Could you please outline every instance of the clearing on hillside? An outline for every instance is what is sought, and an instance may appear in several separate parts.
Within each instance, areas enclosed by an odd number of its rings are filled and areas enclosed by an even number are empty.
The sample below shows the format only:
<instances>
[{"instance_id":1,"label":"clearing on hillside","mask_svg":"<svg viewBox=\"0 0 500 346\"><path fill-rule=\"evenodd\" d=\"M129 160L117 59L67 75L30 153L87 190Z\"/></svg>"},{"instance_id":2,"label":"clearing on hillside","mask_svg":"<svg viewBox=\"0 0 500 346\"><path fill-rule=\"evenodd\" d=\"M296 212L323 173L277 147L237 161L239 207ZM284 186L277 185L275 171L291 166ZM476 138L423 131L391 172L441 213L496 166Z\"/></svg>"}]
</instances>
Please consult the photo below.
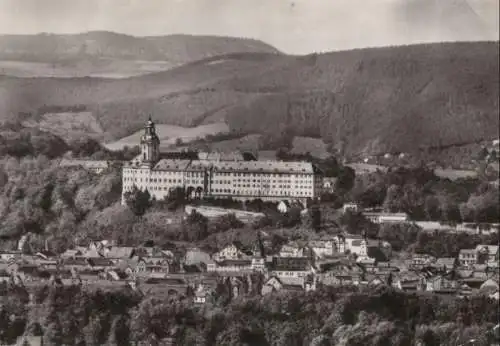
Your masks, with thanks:
<instances>
[{"instance_id":1,"label":"clearing on hillside","mask_svg":"<svg viewBox=\"0 0 500 346\"><path fill-rule=\"evenodd\" d=\"M86 136L100 138L103 136L104 132L101 126L91 112L64 112L60 113L48 113L41 116L40 120L30 119L23 122L24 127L39 128L40 130L49 132L62 138L65 140L71 140L79 137Z\"/></svg>"},{"instance_id":2,"label":"clearing on hillside","mask_svg":"<svg viewBox=\"0 0 500 346\"><path fill-rule=\"evenodd\" d=\"M185 127L160 124L156 125L156 130L160 139L161 147L165 148L175 144L180 139L184 143L192 141L198 138L203 138L208 135L212 135L229 132L229 127L223 122L210 124L197 126L198 127ZM138 145L144 130L142 129L133 134L114 142L104 144L109 150L118 150L122 149L126 146L131 147Z\"/></svg>"}]
</instances>

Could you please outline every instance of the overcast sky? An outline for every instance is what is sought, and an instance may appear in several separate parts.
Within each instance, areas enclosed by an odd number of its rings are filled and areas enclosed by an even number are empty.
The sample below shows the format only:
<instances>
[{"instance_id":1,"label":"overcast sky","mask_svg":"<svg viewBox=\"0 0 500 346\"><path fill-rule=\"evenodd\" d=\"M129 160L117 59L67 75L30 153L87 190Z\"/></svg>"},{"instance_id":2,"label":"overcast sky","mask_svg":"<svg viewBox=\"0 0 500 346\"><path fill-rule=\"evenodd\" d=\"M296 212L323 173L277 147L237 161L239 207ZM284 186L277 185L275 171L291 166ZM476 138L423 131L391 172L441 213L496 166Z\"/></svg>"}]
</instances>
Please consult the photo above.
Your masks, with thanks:
<instances>
[{"instance_id":1,"label":"overcast sky","mask_svg":"<svg viewBox=\"0 0 500 346\"><path fill-rule=\"evenodd\" d=\"M42 32L71 33L95 30L107 30L140 36L149 35L162 35L176 33L236 36L260 39L287 53L305 53L376 46L395 45L428 42L466 40L499 40L499 0L0 0L0 34L29 34Z\"/></svg>"}]
</instances>

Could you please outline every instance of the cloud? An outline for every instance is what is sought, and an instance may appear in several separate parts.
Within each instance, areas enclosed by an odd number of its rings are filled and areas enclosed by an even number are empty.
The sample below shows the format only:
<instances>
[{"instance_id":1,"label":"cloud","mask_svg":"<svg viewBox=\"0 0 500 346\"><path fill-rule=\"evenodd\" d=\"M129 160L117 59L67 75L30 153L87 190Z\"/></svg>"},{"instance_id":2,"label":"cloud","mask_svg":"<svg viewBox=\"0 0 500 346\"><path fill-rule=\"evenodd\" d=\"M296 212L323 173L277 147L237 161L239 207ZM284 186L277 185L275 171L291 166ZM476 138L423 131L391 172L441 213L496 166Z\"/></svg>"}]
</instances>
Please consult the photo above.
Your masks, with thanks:
<instances>
[{"instance_id":1,"label":"cloud","mask_svg":"<svg viewBox=\"0 0 500 346\"><path fill-rule=\"evenodd\" d=\"M337 0L333 1L317 0L98 0L0 0L0 33L32 33L45 32L68 33L95 30L107 30L136 35L159 35L177 33L222 35L257 38L274 45L281 50L292 53L303 53L374 46L406 44L422 42L461 40L498 40L498 0Z\"/></svg>"}]
</instances>

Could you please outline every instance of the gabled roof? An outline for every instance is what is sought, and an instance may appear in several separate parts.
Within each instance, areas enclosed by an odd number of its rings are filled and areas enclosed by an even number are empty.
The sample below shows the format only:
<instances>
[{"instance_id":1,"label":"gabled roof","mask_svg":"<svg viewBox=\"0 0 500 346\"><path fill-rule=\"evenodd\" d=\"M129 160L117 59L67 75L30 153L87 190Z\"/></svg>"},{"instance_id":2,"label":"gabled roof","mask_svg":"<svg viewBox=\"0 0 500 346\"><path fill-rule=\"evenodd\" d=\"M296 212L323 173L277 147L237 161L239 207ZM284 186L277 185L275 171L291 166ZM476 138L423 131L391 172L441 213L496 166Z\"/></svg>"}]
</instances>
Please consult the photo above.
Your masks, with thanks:
<instances>
[{"instance_id":1,"label":"gabled roof","mask_svg":"<svg viewBox=\"0 0 500 346\"><path fill-rule=\"evenodd\" d=\"M480 289L491 288L493 288L497 290L499 289L499 283L496 281L492 279L488 279L481 285Z\"/></svg>"},{"instance_id":2,"label":"gabled roof","mask_svg":"<svg viewBox=\"0 0 500 346\"><path fill-rule=\"evenodd\" d=\"M278 271L306 271L310 269L311 265L309 258L305 257L274 257L271 266L271 270Z\"/></svg>"},{"instance_id":3,"label":"gabled roof","mask_svg":"<svg viewBox=\"0 0 500 346\"><path fill-rule=\"evenodd\" d=\"M449 267L453 267L456 261L456 259L454 258L438 258L434 264L436 266L440 267L444 266Z\"/></svg>"},{"instance_id":4,"label":"gabled roof","mask_svg":"<svg viewBox=\"0 0 500 346\"><path fill-rule=\"evenodd\" d=\"M100 257L102 258L88 258L88 262L90 265L91 266L95 267L95 266L99 267L103 266L112 266L114 265L112 261L110 259L104 258Z\"/></svg>"},{"instance_id":5,"label":"gabled roof","mask_svg":"<svg viewBox=\"0 0 500 346\"><path fill-rule=\"evenodd\" d=\"M134 251L134 247L122 247L114 246L106 249L104 253L106 258L118 259L122 259L129 258L131 257Z\"/></svg>"}]
</instances>

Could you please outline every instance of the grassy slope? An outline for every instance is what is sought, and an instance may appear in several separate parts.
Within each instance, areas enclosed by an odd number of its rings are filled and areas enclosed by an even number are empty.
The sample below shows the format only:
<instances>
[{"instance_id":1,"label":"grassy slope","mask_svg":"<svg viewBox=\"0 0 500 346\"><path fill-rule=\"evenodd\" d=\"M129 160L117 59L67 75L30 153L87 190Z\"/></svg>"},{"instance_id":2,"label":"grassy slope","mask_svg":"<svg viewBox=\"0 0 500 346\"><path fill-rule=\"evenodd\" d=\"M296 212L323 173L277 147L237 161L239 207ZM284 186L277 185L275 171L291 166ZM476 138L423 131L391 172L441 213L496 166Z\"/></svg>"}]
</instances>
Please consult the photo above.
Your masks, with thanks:
<instances>
[{"instance_id":1,"label":"grassy slope","mask_svg":"<svg viewBox=\"0 0 500 346\"><path fill-rule=\"evenodd\" d=\"M270 133L278 137L287 128L297 135L318 136L335 144L345 141L347 153L410 152L421 147L457 144L498 137L498 43L447 43L357 50L299 57L257 53L232 55L207 59L164 72L121 80L111 80L87 78L77 79L32 79L0 78L0 105L4 114L34 110L44 104L87 104L112 138L121 138L139 129L150 112L161 123L192 126L226 119L231 129L242 130L251 133Z\"/></svg>"}]
</instances>

